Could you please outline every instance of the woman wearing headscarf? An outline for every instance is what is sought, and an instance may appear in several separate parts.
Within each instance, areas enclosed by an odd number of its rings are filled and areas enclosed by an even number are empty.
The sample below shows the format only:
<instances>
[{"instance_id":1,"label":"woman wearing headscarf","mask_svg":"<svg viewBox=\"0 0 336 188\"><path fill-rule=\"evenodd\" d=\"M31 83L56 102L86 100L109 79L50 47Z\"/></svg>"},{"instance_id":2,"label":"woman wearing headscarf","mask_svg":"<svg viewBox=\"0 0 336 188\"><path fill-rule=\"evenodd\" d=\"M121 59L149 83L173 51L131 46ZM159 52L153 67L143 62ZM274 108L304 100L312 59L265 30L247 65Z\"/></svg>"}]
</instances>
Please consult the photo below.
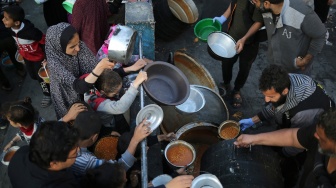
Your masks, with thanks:
<instances>
[{"instance_id":1,"label":"woman wearing headscarf","mask_svg":"<svg viewBox=\"0 0 336 188\"><path fill-rule=\"evenodd\" d=\"M79 36L74 27L67 23L59 23L59 24L49 27L46 34L46 53L48 64L47 64L49 71L51 83L50 82L51 97L55 108L57 119L61 118L67 113L67 109L75 102L81 100L80 95L78 94L83 94L93 88L93 84L104 69L112 69L115 63L109 62L108 58L104 58L98 63L95 57L85 44L79 38ZM89 74L84 79L80 79L79 77L85 74Z\"/></svg>"}]
</instances>

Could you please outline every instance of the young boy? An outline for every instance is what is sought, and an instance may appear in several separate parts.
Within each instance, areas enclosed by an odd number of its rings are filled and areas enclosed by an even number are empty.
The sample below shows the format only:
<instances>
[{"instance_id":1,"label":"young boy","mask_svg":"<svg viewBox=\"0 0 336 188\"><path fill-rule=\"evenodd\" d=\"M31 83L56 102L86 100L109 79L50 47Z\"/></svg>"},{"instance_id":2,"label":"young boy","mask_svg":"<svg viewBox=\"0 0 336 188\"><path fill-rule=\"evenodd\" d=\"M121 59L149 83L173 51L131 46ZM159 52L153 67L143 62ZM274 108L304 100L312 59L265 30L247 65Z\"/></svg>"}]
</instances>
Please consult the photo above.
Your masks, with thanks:
<instances>
[{"instance_id":1,"label":"young boy","mask_svg":"<svg viewBox=\"0 0 336 188\"><path fill-rule=\"evenodd\" d=\"M81 177L85 174L86 170L90 169L95 168L103 164L104 162L115 163L117 162L122 164L125 170L127 170L133 165L136 160L134 156L135 151L139 142L140 142L152 132L150 130L144 121L136 127L135 131L126 151L122 154L120 159L117 161L110 160L106 161L102 159L99 159L86 149L91 146L96 142L102 125L99 116L95 112L89 111L85 111L78 114L74 123L74 127L78 129L80 137L79 144L80 149L81 147L81 155L77 157L75 162L71 168L76 177Z\"/></svg>"},{"instance_id":2,"label":"young boy","mask_svg":"<svg viewBox=\"0 0 336 188\"><path fill-rule=\"evenodd\" d=\"M122 80L118 73L112 70L105 69L98 79L95 84L96 89L84 94L84 100L91 106L93 110L97 111L105 127L111 127L115 130L121 134L129 131L129 126L125 119L123 121L123 115L130 107L135 99L138 92L137 88L138 88L141 83L147 79L147 73L143 71L139 71L138 75L126 92L120 99L119 97L119 93L122 87Z\"/></svg>"},{"instance_id":3,"label":"young boy","mask_svg":"<svg viewBox=\"0 0 336 188\"><path fill-rule=\"evenodd\" d=\"M28 20L24 19L25 15L24 10L20 6L16 5L5 7L4 12L4 17L2 20L6 28L11 28L11 34L16 42L18 47L19 52L24 59L26 66L27 71L32 79L37 80L41 86L44 96L41 102L41 107L46 107L51 104L50 91L49 84L45 83L42 78L39 77L38 72L41 67L41 63L45 58L44 48L45 42L45 36L39 29L35 28L33 24Z\"/></svg>"}]
</instances>

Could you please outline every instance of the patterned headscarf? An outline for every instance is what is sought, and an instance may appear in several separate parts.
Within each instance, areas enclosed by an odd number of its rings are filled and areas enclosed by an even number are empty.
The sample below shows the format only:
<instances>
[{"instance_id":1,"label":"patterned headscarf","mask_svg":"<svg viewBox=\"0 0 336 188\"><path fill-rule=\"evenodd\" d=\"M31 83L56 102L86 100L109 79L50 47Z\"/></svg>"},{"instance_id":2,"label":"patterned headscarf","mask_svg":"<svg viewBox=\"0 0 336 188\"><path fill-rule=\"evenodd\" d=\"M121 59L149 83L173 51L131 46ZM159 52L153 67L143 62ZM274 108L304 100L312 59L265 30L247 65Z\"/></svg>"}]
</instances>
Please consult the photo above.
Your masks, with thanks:
<instances>
[{"instance_id":1,"label":"patterned headscarf","mask_svg":"<svg viewBox=\"0 0 336 188\"><path fill-rule=\"evenodd\" d=\"M78 94L74 91L73 86L74 81L82 75L90 72L94 69L98 62L97 61L92 53L81 40L79 46L80 50L76 56L67 55L63 51L61 45L61 38L62 32L71 24L65 23L59 23L59 24L49 27L46 34L46 55L48 63L49 74L51 82L50 87L52 100L55 107L56 114L58 118L62 117L66 114L68 109L72 103L79 100Z\"/></svg>"}]
</instances>

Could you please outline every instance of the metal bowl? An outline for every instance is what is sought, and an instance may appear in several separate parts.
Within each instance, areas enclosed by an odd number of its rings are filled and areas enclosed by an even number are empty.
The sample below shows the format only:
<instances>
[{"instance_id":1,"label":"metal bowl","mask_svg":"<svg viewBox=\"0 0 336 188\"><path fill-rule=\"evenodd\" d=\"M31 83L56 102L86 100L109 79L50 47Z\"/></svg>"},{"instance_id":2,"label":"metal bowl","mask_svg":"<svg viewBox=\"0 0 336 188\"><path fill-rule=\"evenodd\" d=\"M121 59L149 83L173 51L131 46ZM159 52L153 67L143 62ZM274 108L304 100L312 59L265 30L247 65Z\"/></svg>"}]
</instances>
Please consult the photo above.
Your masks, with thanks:
<instances>
[{"instance_id":1,"label":"metal bowl","mask_svg":"<svg viewBox=\"0 0 336 188\"><path fill-rule=\"evenodd\" d=\"M212 51L213 52L217 55L224 58L231 58L237 54L235 47L236 45L236 41L229 35L223 32L214 32L210 34L209 35L207 41L208 45Z\"/></svg>"},{"instance_id":2,"label":"metal bowl","mask_svg":"<svg viewBox=\"0 0 336 188\"><path fill-rule=\"evenodd\" d=\"M190 144L184 141L180 140L175 140L177 141L173 141L168 144L165 149L165 152L164 152L166 160L170 163L169 164L175 167L182 167L191 165L195 160L196 156L196 152L193 146ZM189 148L191 151L193 156L191 162L186 165L181 165L183 166L176 165L172 163L168 160L167 153L173 146L177 146L178 145L182 145Z\"/></svg>"},{"instance_id":3,"label":"metal bowl","mask_svg":"<svg viewBox=\"0 0 336 188\"><path fill-rule=\"evenodd\" d=\"M150 104L141 109L138 113L136 119L136 125L139 125L145 118L147 119L146 121L151 123L149 127L151 128L151 131L154 131L161 123L163 119L163 111L161 107L155 104Z\"/></svg>"},{"instance_id":4,"label":"metal bowl","mask_svg":"<svg viewBox=\"0 0 336 188\"><path fill-rule=\"evenodd\" d=\"M204 97L202 93L196 88L192 86L190 86L190 94L188 98L185 102L180 105L176 106L176 108L179 112L188 114L197 112L201 110L204 106L206 102Z\"/></svg>"},{"instance_id":5,"label":"metal bowl","mask_svg":"<svg viewBox=\"0 0 336 188\"><path fill-rule=\"evenodd\" d=\"M221 124L218 129L218 133L221 138L227 140L236 138L239 135L240 129L239 123L235 121L231 120L227 120L222 123Z\"/></svg>"},{"instance_id":6,"label":"metal bowl","mask_svg":"<svg viewBox=\"0 0 336 188\"><path fill-rule=\"evenodd\" d=\"M212 188L223 188L223 187L221 183L218 178L214 175L210 174L203 174L198 176L192 181L192 183L191 188L203 188L207 187Z\"/></svg>"},{"instance_id":7,"label":"metal bowl","mask_svg":"<svg viewBox=\"0 0 336 188\"><path fill-rule=\"evenodd\" d=\"M143 84L144 89L148 95L154 102L165 105L169 105L174 106L179 105L186 101L188 97L190 92L190 88L188 79L183 73L183 72L176 67L166 62L157 61L147 65L144 69L147 73L148 78Z\"/></svg>"}]
</instances>

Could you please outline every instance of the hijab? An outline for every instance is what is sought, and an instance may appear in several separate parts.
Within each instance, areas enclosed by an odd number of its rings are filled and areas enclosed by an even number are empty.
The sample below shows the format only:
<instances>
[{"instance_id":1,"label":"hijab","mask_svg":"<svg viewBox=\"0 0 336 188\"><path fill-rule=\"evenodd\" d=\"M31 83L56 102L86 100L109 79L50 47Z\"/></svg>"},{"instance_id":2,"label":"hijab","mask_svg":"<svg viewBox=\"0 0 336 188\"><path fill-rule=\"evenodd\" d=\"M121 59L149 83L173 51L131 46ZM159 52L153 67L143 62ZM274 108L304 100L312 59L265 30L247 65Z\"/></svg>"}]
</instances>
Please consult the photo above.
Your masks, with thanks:
<instances>
[{"instance_id":1,"label":"hijab","mask_svg":"<svg viewBox=\"0 0 336 188\"><path fill-rule=\"evenodd\" d=\"M71 28L69 29L70 24L66 23L59 23L59 24L49 27L46 34L46 43L45 50L46 48L47 66L49 71L51 83L50 82L51 95L53 103L55 108L56 114L58 118L63 117L67 112L68 107L74 102L79 100L78 94L74 91L73 86L74 81L82 75L90 72L94 69L98 62L95 57L85 44L80 40L79 45L80 50L76 56L68 55L64 52L63 47L65 42L63 38L70 38L67 36L72 35L73 37L73 33L67 31L71 30Z\"/></svg>"}]
</instances>

